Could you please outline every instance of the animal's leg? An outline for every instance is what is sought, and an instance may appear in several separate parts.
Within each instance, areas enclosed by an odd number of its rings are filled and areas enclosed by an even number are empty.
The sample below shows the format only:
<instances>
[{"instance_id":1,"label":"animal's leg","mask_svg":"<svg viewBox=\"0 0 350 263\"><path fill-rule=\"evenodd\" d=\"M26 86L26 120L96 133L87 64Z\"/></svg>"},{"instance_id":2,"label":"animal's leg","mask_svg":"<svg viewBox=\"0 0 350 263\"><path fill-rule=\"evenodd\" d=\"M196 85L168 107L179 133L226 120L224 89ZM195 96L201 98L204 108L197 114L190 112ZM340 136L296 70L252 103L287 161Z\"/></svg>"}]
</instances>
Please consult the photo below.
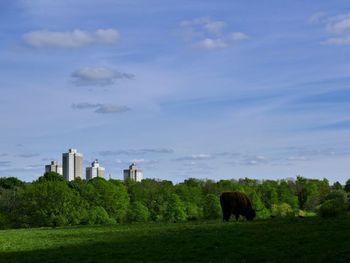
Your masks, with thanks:
<instances>
[{"instance_id":1,"label":"animal's leg","mask_svg":"<svg viewBox=\"0 0 350 263\"><path fill-rule=\"evenodd\" d=\"M223 220L227 222L229 221L230 217L231 214L228 212L224 212L223 215Z\"/></svg>"},{"instance_id":2,"label":"animal's leg","mask_svg":"<svg viewBox=\"0 0 350 263\"><path fill-rule=\"evenodd\" d=\"M239 217L239 214L235 214L236 221L238 221Z\"/></svg>"}]
</instances>

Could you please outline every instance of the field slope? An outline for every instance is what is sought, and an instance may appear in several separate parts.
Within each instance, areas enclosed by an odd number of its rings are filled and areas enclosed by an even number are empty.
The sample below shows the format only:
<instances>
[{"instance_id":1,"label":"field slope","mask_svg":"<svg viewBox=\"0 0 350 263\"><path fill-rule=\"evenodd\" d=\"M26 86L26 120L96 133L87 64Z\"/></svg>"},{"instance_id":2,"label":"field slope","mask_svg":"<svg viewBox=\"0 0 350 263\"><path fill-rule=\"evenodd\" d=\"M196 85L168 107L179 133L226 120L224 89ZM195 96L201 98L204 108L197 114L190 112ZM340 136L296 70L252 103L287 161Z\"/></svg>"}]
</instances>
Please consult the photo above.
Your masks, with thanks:
<instances>
[{"instance_id":1,"label":"field slope","mask_svg":"<svg viewBox=\"0 0 350 263\"><path fill-rule=\"evenodd\" d=\"M325 220L318 218L288 219L276 219L265 221L223 223L219 221L169 224L142 224L111 226L77 227L50 229L32 229L6 230L0 231L0 262L145 262L350 262L350 216L342 218Z\"/></svg>"}]
</instances>

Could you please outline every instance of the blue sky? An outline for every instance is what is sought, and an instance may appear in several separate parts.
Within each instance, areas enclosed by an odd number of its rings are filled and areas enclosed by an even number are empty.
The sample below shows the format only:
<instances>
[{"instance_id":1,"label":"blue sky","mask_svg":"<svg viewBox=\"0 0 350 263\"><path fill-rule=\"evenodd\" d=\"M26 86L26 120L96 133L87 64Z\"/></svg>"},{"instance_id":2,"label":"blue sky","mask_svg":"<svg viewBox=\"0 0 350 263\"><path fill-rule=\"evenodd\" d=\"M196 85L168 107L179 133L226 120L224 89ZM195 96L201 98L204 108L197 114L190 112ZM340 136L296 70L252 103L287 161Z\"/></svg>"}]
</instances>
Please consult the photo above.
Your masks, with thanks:
<instances>
[{"instance_id":1,"label":"blue sky","mask_svg":"<svg viewBox=\"0 0 350 263\"><path fill-rule=\"evenodd\" d=\"M350 4L346 1L174 1L50 0L2 0L0 4L0 119L0 176L15 176L28 182L43 174L44 167L52 158L61 161L61 154L72 147L83 153L87 165L97 158L112 178L121 179L123 170L134 160L144 171L145 177L165 179L179 182L189 177L217 179L237 179L243 177L262 179L278 179L300 175L311 178L327 178L331 181L345 182L349 178L350 148L350 86Z\"/></svg>"}]
</instances>

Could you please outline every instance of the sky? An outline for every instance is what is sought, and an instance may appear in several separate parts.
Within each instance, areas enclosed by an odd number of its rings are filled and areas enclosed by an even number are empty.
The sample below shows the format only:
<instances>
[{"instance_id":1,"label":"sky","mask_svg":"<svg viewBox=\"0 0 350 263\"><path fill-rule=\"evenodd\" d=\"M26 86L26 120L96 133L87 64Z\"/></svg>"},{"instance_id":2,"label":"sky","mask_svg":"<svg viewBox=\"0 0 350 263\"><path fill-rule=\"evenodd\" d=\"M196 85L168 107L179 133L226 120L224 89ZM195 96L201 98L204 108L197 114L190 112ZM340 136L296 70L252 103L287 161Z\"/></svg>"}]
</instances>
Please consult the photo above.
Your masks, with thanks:
<instances>
[{"instance_id":1,"label":"sky","mask_svg":"<svg viewBox=\"0 0 350 263\"><path fill-rule=\"evenodd\" d=\"M85 167L97 158L109 177L122 180L122 170L135 161L146 177L180 182L190 177L215 180L244 178L267 179L282 179L299 175L309 178L326 179L343 183L350 178L350 60L350 6L348 1L334 0L305 1L297 0L241 1L181 0L88 0L0 0L0 177L14 176L26 181L33 181L43 174L45 165L52 160L62 161L62 153L73 147L83 154Z\"/></svg>"}]
</instances>

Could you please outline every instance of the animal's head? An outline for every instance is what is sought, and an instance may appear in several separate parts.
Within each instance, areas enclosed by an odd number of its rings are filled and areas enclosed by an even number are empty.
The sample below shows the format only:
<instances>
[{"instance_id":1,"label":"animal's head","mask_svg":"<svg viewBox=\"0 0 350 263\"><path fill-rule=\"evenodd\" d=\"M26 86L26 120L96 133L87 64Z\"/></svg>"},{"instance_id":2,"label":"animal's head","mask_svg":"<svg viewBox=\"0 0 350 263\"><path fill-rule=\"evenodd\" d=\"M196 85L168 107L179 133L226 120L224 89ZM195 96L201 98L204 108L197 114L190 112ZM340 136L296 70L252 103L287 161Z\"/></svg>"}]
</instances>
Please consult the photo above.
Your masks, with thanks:
<instances>
[{"instance_id":1,"label":"animal's head","mask_svg":"<svg viewBox=\"0 0 350 263\"><path fill-rule=\"evenodd\" d=\"M246 216L247 220L251 221L252 220L256 217L256 211L254 209L250 209L247 214Z\"/></svg>"}]
</instances>

